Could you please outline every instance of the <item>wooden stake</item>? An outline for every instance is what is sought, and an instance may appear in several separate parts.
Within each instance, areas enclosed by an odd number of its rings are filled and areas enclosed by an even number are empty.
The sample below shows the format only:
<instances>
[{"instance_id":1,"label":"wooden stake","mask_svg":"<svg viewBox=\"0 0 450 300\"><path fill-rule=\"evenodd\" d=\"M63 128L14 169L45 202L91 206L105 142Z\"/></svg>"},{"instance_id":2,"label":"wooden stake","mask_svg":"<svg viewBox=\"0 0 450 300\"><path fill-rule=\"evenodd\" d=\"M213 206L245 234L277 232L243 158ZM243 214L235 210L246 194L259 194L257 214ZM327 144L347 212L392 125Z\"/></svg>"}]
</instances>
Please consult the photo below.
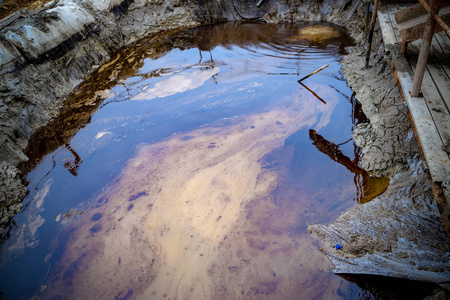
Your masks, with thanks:
<instances>
[{"instance_id":1,"label":"wooden stake","mask_svg":"<svg viewBox=\"0 0 450 300\"><path fill-rule=\"evenodd\" d=\"M411 93L412 97L419 97L421 87L428 58L432 40L434 34L436 23L434 16L439 8L439 0L431 0L430 10L428 16L428 20L424 32L422 40L418 59L416 67L414 79L412 84Z\"/></svg>"},{"instance_id":2,"label":"wooden stake","mask_svg":"<svg viewBox=\"0 0 450 300\"><path fill-rule=\"evenodd\" d=\"M370 55L372 43L373 36L375 24L376 21L378 8L379 4L379 0L375 0L373 12L372 16L371 21L367 45L366 56L366 62L365 67L367 68L369 65Z\"/></svg>"},{"instance_id":3,"label":"wooden stake","mask_svg":"<svg viewBox=\"0 0 450 300\"><path fill-rule=\"evenodd\" d=\"M329 66L329 64L326 64L326 65L320 68L315 71L304 77L297 81L300 83L304 80L321 71Z\"/></svg>"}]
</instances>

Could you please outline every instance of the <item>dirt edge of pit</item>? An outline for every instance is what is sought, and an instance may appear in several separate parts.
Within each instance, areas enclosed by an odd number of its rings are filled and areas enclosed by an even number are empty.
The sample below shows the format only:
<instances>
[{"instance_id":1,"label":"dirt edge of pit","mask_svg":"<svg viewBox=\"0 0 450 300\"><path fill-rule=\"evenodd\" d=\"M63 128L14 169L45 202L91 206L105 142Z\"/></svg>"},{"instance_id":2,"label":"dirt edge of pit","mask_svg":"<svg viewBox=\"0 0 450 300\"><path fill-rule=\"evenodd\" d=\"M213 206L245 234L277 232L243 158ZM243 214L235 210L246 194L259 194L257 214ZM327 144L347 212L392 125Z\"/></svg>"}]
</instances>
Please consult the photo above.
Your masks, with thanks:
<instances>
[{"instance_id":1,"label":"dirt edge of pit","mask_svg":"<svg viewBox=\"0 0 450 300\"><path fill-rule=\"evenodd\" d=\"M450 266L448 259L450 248L428 176L424 170L423 164L407 113L407 109L400 94L389 62L384 55L384 48L378 31L375 36L376 41L373 49L369 68L365 69L365 45L363 41L350 49L350 53L342 61L344 75L370 122L358 124L353 133L354 140L361 148L361 166L376 177L383 176L389 177L391 181L387 190L380 196L368 203L357 206L342 215L331 224L310 225L307 231L333 246L321 250L335 265L334 272L340 274L366 274L387 276L405 279L439 283L447 282L450 277ZM437 288L442 293L448 296L448 291ZM336 250L335 245L339 245L343 247Z\"/></svg>"},{"instance_id":2,"label":"dirt edge of pit","mask_svg":"<svg viewBox=\"0 0 450 300\"><path fill-rule=\"evenodd\" d=\"M167 0L154 2L140 1L108 1L103 7L89 0L81 1L81 5L68 0L59 2L57 7L47 9L27 18L19 20L0 31L5 40L9 37L10 44L1 43L2 50L13 58L0 74L0 92L1 96L0 119L2 123L0 169L1 186L0 205L0 233L19 209L26 190L17 164L27 160L23 152L32 133L49 122L61 109L66 98L78 84L102 64L107 62L119 48L131 44L143 36L164 31L210 23L260 17L272 23L302 21L329 21L348 28L356 43L342 62L346 79L371 122L358 125L354 134L355 140L362 149L362 166L376 176L388 176L394 180L387 192L369 205L361 206L340 217L336 222L338 229L323 225L311 226L310 232L324 239L337 243L336 234L346 232L349 244L358 245L373 229L362 230L359 221L349 222L347 218L353 217L362 222L372 222L375 211L377 216L386 216L392 202L400 203L398 199L405 199L404 204L419 209L427 206L426 215L437 234L430 243L435 246L442 238L436 206L425 174L421 169L421 161L408 119L389 66L384 60L381 37L376 35L371 63L374 67L364 70L363 65L365 11L362 6L349 18L353 2L346 6L347 1L317 1L311 4L275 1L265 3L257 15L252 15L250 7L214 1L206 5L203 1L195 0L184 2ZM54 22L59 22L61 14L75 15L83 11L89 16L76 26L71 26L71 35L55 36L50 45L40 44L41 49L31 42L12 44L11 36L23 34L18 28L28 25L43 32ZM373 249L392 249L392 245L398 250L396 256L403 264L406 260L402 248L396 248L399 238L423 240L421 235L396 235L393 228L388 234L377 236L371 250L354 247L348 247L339 252L325 252L335 264L337 272L352 272L341 261L349 263L351 259L367 257ZM399 211L401 217L394 217L395 222L406 222L413 216L409 212ZM449 252L444 243L438 253ZM433 273L433 266L424 266L429 272ZM389 223L389 218L383 218L384 225ZM428 247L429 251L434 252L437 247ZM405 190L409 191L407 196L401 197ZM412 180L401 181L406 178L416 178ZM353 236L360 236L357 242Z\"/></svg>"}]
</instances>

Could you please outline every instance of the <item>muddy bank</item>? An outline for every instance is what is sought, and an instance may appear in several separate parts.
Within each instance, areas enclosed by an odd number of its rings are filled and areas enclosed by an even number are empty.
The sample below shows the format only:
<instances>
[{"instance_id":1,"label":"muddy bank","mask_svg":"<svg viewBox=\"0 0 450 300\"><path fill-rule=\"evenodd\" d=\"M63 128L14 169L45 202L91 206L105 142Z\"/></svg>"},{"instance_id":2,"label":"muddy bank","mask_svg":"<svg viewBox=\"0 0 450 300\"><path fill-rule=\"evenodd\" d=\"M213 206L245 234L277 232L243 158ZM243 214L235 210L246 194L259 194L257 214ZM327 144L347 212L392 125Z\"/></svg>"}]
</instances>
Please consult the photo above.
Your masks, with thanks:
<instances>
[{"instance_id":1,"label":"muddy bank","mask_svg":"<svg viewBox=\"0 0 450 300\"><path fill-rule=\"evenodd\" d=\"M24 186L20 179L23 174L15 167L20 163L26 162L29 158L23 152L32 134L55 117L62 108L67 95L90 74L101 65L111 59L114 52L121 47L132 43L143 36L163 31L209 23L234 20L263 18L271 22L293 22L301 20L319 20L332 21L340 25L346 25L350 28L358 28L356 18L349 21L340 17L347 15L352 6L345 1L317 1L313 3L290 1L265 1L258 9L254 1L208 1L192 0L183 2L174 0L158 1L111 0L100 3L88 0L82 1L65 0L47 3L44 10L35 10L26 18L19 19L0 31L1 40L0 45L0 121L1 125L0 140L0 159L6 166L0 170L1 181L9 180L8 188L2 185L2 191L0 201L2 223L0 230L3 231L4 225L20 207L24 192ZM361 35L361 30L355 30L354 35ZM14 209L8 208L15 204Z\"/></svg>"},{"instance_id":2,"label":"muddy bank","mask_svg":"<svg viewBox=\"0 0 450 300\"><path fill-rule=\"evenodd\" d=\"M293 22L303 20L324 20L347 26L356 40L363 42L364 9L360 7L350 21L346 20L352 4L345 6L346 1L316 1L312 3L288 1L265 1L260 10L254 10L252 1L188 1L111 1L107 3L61 1L56 7L14 24L0 32L4 36L2 70L0 88L2 99L1 117L2 127L1 145L2 175L10 181L2 187L10 189L3 194L6 209L2 212L2 222L8 220L20 206L20 199L24 192L18 169L13 166L28 159L23 152L32 133L58 114L67 95L89 74L111 58L116 50L135 41L142 36L166 30L220 21L262 17L269 22ZM368 70L363 70L361 53L365 47L355 47L343 62L345 75L371 122L359 125L355 132L355 140L362 148L362 166L375 175L392 177L394 182L383 196L344 215L334 225L310 227L311 232L332 243L344 244L343 250L335 252L329 248L324 249L336 266L336 272L361 272L401 277L407 272L410 279L442 281L442 276L448 276L448 268L437 256L445 257L449 251L443 242L437 210L425 176L421 170L417 149L406 114L389 67L382 59L382 48L374 49L376 66ZM152 249L152 255L158 252L158 243L169 245L175 238L201 249L201 241L190 242L190 236L170 237L169 228L161 228L161 238ZM276 282L267 278L255 283L255 288L270 294ZM205 217L208 222L219 221L224 208L220 208ZM217 265L229 273L238 272L240 260L236 260L229 266ZM160 291L139 291L150 296L154 292L175 294L179 292L162 286ZM415 265L416 253L428 253L430 258ZM141 243L148 243L137 230L130 236ZM101 220L102 227L113 226L117 220ZM213 294L226 296L243 291L218 291ZM124 285L122 290L110 296L126 296L129 291ZM100 228L95 226L83 228L93 236ZM385 260L396 258L396 269ZM56 282L53 291L64 285L64 281ZM28 34L36 34L40 39L27 39ZM207 270L213 277L224 273ZM131 197L143 191L127 191ZM76 253L69 253L77 265ZM417 231L416 224L428 225ZM64 274L70 277L70 270L60 270ZM66 29L63 34L58 33L57 27ZM142 278L137 277L129 279L139 283ZM355 262L363 268L350 267ZM131 203L129 211L139 204ZM381 47L379 37L375 47ZM191 292L204 294L194 288ZM105 245L91 245L105 249ZM96 273L84 275L96 277ZM156 280L150 275L147 280ZM177 262L169 260L169 265ZM290 250L297 248L293 244ZM121 283L123 278L116 278ZM371 248L365 246L367 241Z\"/></svg>"},{"instance_id":3,"label":"muddy bank","mask_svg":"<svg viewBox=\"0 0 450 300\"><path fill-rule=\"evenodd\" d=\"M389 63L383 56L383 48L379 35L369 69L364 69L364 49L363 44L352 48L350 54L343 59L343 70L350 86L356 93L356 97L371 122L357 125L353 135L356 143L361 147L361 166L376 176L387 176L391 178L391 183L386 192L371 202L355 208L343 214L333 224L308 226L309 232L330 243L323 251L334 264L336 273L371 274L425 281L446 283L450 280L450 247L432 191L428 176L424 171L423 165L402 98L397 87ZM340 250L332 249L335 244L342 245Z\"/></svg>"}]
</instances>

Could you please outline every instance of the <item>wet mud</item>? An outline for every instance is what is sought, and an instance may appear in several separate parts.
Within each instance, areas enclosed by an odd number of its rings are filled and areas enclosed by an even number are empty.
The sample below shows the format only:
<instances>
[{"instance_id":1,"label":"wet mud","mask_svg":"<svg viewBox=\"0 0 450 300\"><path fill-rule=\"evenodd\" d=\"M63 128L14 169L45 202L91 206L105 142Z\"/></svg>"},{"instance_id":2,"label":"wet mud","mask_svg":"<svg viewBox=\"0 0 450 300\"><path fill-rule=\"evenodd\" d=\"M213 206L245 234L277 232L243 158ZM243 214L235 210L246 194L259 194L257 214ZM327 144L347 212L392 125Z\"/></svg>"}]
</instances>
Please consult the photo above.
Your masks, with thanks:
<instances>
[{"instance_id":1,"label":"wet mud","mask_svg":"<svg viewBox=\"0 0 450 300\"><path fill-rule=\"evenodd\" d=\"M381 43L381 37L379 33L374 36L377 46L373 49L369 68L364 68L365 59L364 55L365 45L363 41L351 49L351 54L342 59L343 72L370 122L358 124L353 134L356 144L361 147L360 165L374 176L387 176L392 180L384 193L367 204L353 208L343 214L331 224L320 224L309 226L309 231L323 240L342 245L342 250L334 254L324 248L324 253L330 258L335 266L334 273L371 274L414 280L417 286L423 285L422 291L432 288L429 297L433 299L449 298L448 285L424 284L424 281L437 283L448 282L450 278L449 251L449 244L424 164L420 156L417 143L414 138L406 107L403 102L389 63L384 54L384 48ZM422 299L420 292L407 297ZM404 295L408 295L412 289L405 288ZM379 294L383 295L384 291L382 288ZM392 296L400 299L404 296Z\"/></svg>"}]
</instances>

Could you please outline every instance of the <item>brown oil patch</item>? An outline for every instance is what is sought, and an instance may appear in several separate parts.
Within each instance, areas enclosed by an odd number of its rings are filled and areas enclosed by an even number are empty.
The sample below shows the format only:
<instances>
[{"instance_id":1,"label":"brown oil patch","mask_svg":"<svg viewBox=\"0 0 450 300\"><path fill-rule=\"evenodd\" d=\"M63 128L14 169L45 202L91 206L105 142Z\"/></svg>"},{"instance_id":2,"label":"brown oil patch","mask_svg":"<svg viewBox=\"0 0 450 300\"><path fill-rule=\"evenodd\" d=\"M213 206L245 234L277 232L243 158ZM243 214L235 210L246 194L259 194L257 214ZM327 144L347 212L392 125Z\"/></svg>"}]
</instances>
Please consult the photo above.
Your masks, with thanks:
<instances>
[{"instance_id":1,"label":"brown oil patch","mask_svg":"<svg viewBox=\"0 0 450 300\"><path fill-rule=\"evenodd\" d=\"M298 30L298 36L291 37L291 39L301 40L305 39L310 41L314 43L322 44L326 43L330 40L341 36L341 33L332 27L331 26L317 25L311 25L313 26L308 26Z\"/></svg>"},{"instance_id":2,"label":"brown oil patch","mask_svg":"<svg viewBox=\"0 0 450 300\"><path fill-rule=\"evenodd\" d=\"M338 98L335 90L323 85L315 86L328 101L326 107L306 91L299 95L288 95L289 104L271 111L237 118L227 127L211 126L192 131L184 136L175 136L163 142L141 146L135 157L131 159L118 177L93 203L101 202L103 206L94 208L80 218L62 260L50 277L45 297L61 296L65 299L110 299L128 297L135 299L259 299L263 295L269 299L304 298L339 298L338 291L342 280L336 276L330 276L331 264L321 253L306 230L299 233L297 229L305 214L301 200L307 198L306 194L298 193L295 197L299 204L277 206L272 195L278 184L278 175L275 169L262 167L262 157L283 146L286 138L302 128L309 128L315 124L317 129L327 125ZM101 231L91 234L92 223L101 212ZM129 210L129 199L140 198L132 203L133 209Z\"/></svg>"}]
</instances>

